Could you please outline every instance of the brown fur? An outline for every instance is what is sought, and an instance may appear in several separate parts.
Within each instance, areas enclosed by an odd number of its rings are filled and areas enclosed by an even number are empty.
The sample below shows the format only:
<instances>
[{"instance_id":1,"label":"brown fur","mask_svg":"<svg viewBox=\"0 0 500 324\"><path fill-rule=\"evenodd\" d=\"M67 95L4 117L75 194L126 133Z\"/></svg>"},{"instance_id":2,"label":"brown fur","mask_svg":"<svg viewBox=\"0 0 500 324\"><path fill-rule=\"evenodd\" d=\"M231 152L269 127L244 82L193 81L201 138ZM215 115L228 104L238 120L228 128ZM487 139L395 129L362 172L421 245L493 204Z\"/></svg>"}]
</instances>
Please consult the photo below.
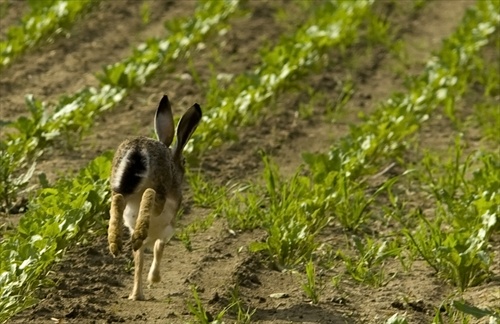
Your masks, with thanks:
<instances>
[{"instance_id":1,"label":"brown fur","mask_svg":"<svg viewBox=\"0 0 500 324\"><path fill-rule=\"evenodd\" d=\"M108 230L108 239L109 247L111 254L115 257L118 255L122 248L122 242L121 238L122 234L123 218L122 219L123 212L125 208L125 202L123 196L119 194L113 194L111 203L110 214L110 218Z\"/></svg>"},{"instance_id":2,"label":"brown fur","mask_svg":"<svg viewBox=\"0 0 500 324\"><path fill-rule=\"evenodd\" d=\"M134 232L132 236L132 245L134 252L141 248L143 242L147 237L149 229L150 222L150 218L153 210L154 205L154 201L156 194L154 190L148 187L142 196L138 217Z\"/></svg>"}]
</instances>

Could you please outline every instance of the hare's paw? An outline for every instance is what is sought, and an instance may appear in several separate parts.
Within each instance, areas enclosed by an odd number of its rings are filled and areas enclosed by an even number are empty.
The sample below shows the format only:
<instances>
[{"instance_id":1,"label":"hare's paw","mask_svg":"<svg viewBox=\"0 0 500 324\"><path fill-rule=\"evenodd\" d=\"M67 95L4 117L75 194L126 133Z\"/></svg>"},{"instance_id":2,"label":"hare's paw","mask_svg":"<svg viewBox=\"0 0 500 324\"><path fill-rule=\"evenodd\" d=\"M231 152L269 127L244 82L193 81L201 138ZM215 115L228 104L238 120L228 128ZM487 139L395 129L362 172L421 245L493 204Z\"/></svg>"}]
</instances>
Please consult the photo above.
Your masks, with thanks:
<instances>
[{"instance_id":1,"label":"hare's paw","mask_svg":"<svg viewBox=\"0 0 500 324\"><path fill-rule=\"evenodd\" d=\"M148 282L150 286L155 283L157 283L161 281L161 278L159 269L153 269L155 270L151 270L148 275Z\"/></svg>"},{"instance_id":2,"label":"hare's paw","mask_svg":"<svg viewBox=\"0 0 500 324\"><path fill-rule=\"evenodd\" d=\"M120 254L121 250L121 244L119 243L110 243L109 245L109 249L113 257L117 257Z\"/></svg>"},{"instance_id":3,"label":"hare's paw","mask_svg":"<svg viewBox=\"0 0 500 324\"><path fill-rule=\"evenodd\" d=\"M142 301L145 300L144 294L142 292L140 293L134 292L130 294L128 298L130 300Z\"/></svg>"},{"instance_id":4,"label":"hare's paw","mask_svg":"<svg viewBox=\"0 0 500 324\"><path fill-rule=\"evenodd\" d=\"M138 236L133 235L131 241L134 252L135 251L139 250L142 247L144 239Z\"/></svg>"}]
</instances>

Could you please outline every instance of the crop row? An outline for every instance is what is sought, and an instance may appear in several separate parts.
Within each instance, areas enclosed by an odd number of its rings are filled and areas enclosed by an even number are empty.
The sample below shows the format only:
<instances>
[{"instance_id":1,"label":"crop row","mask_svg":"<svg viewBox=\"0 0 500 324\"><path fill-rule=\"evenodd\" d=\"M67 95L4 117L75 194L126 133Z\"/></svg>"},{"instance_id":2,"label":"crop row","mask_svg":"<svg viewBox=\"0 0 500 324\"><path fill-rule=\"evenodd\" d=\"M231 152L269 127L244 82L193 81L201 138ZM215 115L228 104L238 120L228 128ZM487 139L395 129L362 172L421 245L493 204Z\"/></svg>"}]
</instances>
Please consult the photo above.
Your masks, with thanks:
<instances>
[{"instance_id":1,"label":"crop row","mask_svg":"<svg viewBox=\"0 0 500 324\"><path fill-rule=\"evenodd\" d=\"M44 149L57 139L65 139L73 144L83 132L88 131L99 114L114 107L124 99L131 89L142 86L158 69L189 53L189 51L206 38L208 34L224 27L227 20L237 9L239 1L235 0L225 1L201 1L192 17L169 22L169 36L164 39L153 38L138 46L130 57L118 63L105 67L103 73L98 76L101 81L100 88L86 87L73 95L61 97L55 106L48 106L30 95L26 96L26 104L31 114L31 118L21 117L9 125L16 130L9 133L6 140L0 141L0 148L5 152L0 158L1 171L0 178L0 197L7 209L19 191L26 186L34 170L36 159L42 154ZM19 169L29 170L19 175Z\"/></svg>"},{"instance_id":2,"label":"crop row","mask_svg":"<svg viewBox=\"0 0 500 324\"><path fill-rule=\"evenodd\" d=\"M428 192L433 197L435 209L431 219L420 210L413 211L405 222L408 228L416 228L416 231L405 231L410 246L414 253L422 258L440 275L445 279L450 280L461 292L470 286L474 286L486 280L491 274L489 269L493 262L493 255L488 246L493 231L500 228L498 220L500 213L500 198L497 193L500 189L500 176L499 161L500 155L496 152L485 152L469 156L464 159L462 145L459 140L450 153L451 157L448 162L439 159L432 154L427 153L423 160L423 165L417 174L423 190ZM399 212L402 207L394 207ZM409 226L415 224L416 219L418 226Z\"/></svg>"},{"instance_id":3,"label":"crop row","mask_svg":"<svg viewBox=\"0 0 500 324\"><path fill-rule=\"evenodd\" d=\"M354 126L350 136L337 144L326 154L306 156L306 161L310 160L310 165L314 170L316 163L325 164L326 171L343 169L352 176L357 177L367 169L375 167L375 160L384 158L388 159L402 149L407 149L404 138L418 130L420 123L425 122L433 111L440 106L453 106L466 90L471 74L476 71L477 63L475 59L480 48L488 42L488 36L494 32L497 27L500 17L496 12L497 7L495 2L481 1L475 17L471 13L453 36L446 40L442 50L431 60L427 64L424 74L412 80L407 94L395 94L372 116L361 126ZM347 156L343 152L350 152Z\"/></svg>"},{"instance_id":4,"label":"crop row","mask_svg":"<svg viewBox=\"0 0 500 324\"><path fill-rule=\"evenodd\" d=\"M498 109L498 99L500 95L500 73L497 72L500 70L500 60L486 63L488 64L480 67L479 72L474 74L476 85L480 86L482 90L482 96L473 103L473 115L467 118L462 122L452 119L458 127L466 133L467 133L466 127L475 126L480 128L484 138L489 141L494 145L500 146L500 131L498 125L500 125L500 109ZM500 37L496 37L495 43L491 47L496 53L500 53Z\"/></svg>"},{"instance_id":5,"label":"crop row","mask_svg":"<svg viewBox=\"0 0 500 324\"><path fill-rule=\"evenodd\" d=\"M17 312L31 305L36 300L33 294L36 288L45 283L44 275L55 260L59 260L65 248L76 242L86 233L90 233L96 228L95 223L103 222L102 215L108 205L109 195L107 183L111 166L111 160L112 154L108 153L95 159L73 179L60 179L54 186L38 190L35 197L30 203L30 210L22 217L15 233L7 233L0 245L0 322L4 321Z\"/></svg>"},{"instance_id":6,"label":"crop row","mask_svg":"<svg viewBox=\"0 0 500 324\"><path fill-rule=\"evenodd\" d=\"M224 141L237 138L237 129L242 125L253 123L270 99L274 97L282 90L290 87L292 82L305 75L320 63L325 53L333 47L344 48L353 43L358 37L358 28L370 12L370 7L373 1L358 1L354 2L344 1L324 2L314 10L314 14L292 35L282 38L275 47L261 53L262 60L260 66L250 73L236 78L228 89L218 90L217 85L213 84L208 94L206 106L210 108L205 114L203 121L194 135L192 143L197 142L196 147L189 145L185 149L189 152L200 154L204 151L220 145Z\"/></svg>"},{"instance_id":7,"label":"crop row","mask_svg":"<svg viewBox=\"0 0 500 324\"><path fill-rule=\"evenodd\" d=\"M73 25L77 18L98 2L98 0L85 0L75 1L51 0L49 4L47 1L29 1L32 10L22 18L21 26L11 26L6 33L7 39L0 42L0 70L12 62L14 58L20 55L28 49L33 47L44 39L48 38L55 33L60 33Z\"/></svg>"}]
</instances>

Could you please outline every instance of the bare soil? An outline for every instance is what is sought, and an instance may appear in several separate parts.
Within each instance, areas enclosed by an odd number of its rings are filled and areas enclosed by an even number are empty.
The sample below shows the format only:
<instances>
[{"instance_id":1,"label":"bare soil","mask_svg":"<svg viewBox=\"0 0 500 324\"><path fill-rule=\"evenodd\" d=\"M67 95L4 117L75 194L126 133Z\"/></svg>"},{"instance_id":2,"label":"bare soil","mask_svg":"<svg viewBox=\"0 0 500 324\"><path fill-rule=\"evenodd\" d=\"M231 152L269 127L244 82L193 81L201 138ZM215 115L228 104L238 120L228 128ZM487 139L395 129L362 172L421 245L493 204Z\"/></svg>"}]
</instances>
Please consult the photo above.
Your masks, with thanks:
<instances>
[{"instance_id":1,"label":"bare soil","mask_svg":"<svg viewBox=\"0 0 500 324\"><path fill-rule=\"evenodd\" d=\"M114 259L109 254L104 233L69 250L62 261L55 265L48 276L55 284L37 292L40 302L12 319L9 323L184 323L193 321L185 303L192 300L191 286L195 286L210 315L214 316L229 304L231 294L236 286L246 306L255 311L251 322L262 323L380 323L396 312L406 313L410 323L429 323L443 300L453 291L449 285L436 277L431 268L418 259L409 274L404 272L399 264L388 264L386 270L396 277L385 286L378 288L357 284L347 275L341 277L338 287L332 284L332 277L344 273L341 265L322 271L317 278L324 286L319 304L313 306L300 288L305 278L303 272L280 272L270 269L261 256L247 252L247 244L266 238L263 230L233 233L222 219L216 219L214 226L192 236L192 251L188 251L179 240L174 239L166 246L161 276L162 282L146 290L146 301L139 302L127 300L133 281L131 256L128 252ZM432 1L416 15L411 2L399 2L394 9L390 3L381 3L376 9L387 14L395 29L396 39L405 44L403 60L390 53L386 47L361 42L343 55L333 50L328 56L329 65L321 71L315 71L300 81L299 90L308 87L313 91L288 92L270 103L265 117L255 125L242 128L238 141L228 143L204 155L198 169L211 180L221 184L256 179L263 167L258 151L263 149L278 163L284 176L290 176L302 162L301 152L326 150L335 140L348 133L350 124L358 122L358 112L368 113L393 92L402 89L406 76L419 73L433 51L439 49L442 40L454 30L471 1ZM211 67L220 73L238 74L247 71L260 61L258 50L263 44L273 45L291 25L300 23L305 14L286 1L249 1L247 14L233 19L228 33L207 44L193 55L191 61L185 61L159 75L145 87L133 93L121 106L99 118L91 134L72 151L56 150L47 153L38 168L52 180L57 178L59 170L71 173L105 150L114 149L126 136L151 134L152 114L158 99L165 92L171 98L176 116L195 101L204 104L205 83L211 78ZM162 22L171 17L190 15L195 1L152 1L152 21L145 26L139 18L140 1L124 1L103 1L102 7L77 23L68 38L58 38L52 43L26 55L0 74L0 90L2 97L0 120L12 120L24 114L23 95L31 92L46 100L53 100L62 94L74 92L84 85L94 85L96 81L92 75L103 65L114 62L128 54L132 46L148 36L162 34ZM471 301L486 306L496 305L500 300L498 279L470 290ZM327 107L338 100L343 81L350 77L356 86L353 98L339 111L327 113ZM209 210L195 207L187 190L180 227L207 216ZM321 240L333 249L348 248L346 235L338 226L326 230ZM448 123L444 122L424 132L425 146L444 145L435 132L452 135L456 130ZM313 114L308 118L298 117L298 106L313 103ZM294 21L277 19L280 9L289 5ZM283 298L269 297L275 293L284 293ZM498 278L500 268L498 264L493 267ZM149 266L152 256L148 254L145 269Z\"/></svg>"},{"instance_id":2,"label":"bare soil","mask_svg":"<svg viewBox=\"0 0 500 324\"><path fill-rule=\"evenodd\" d=\"M6 0L2 0L0 3L0 41L3 41L7 39L7 35L8 27L13 25L17 25L20 23L23 16L28 13L29 9L28 3L24 1Z\"/></svg>"}]
</instances>

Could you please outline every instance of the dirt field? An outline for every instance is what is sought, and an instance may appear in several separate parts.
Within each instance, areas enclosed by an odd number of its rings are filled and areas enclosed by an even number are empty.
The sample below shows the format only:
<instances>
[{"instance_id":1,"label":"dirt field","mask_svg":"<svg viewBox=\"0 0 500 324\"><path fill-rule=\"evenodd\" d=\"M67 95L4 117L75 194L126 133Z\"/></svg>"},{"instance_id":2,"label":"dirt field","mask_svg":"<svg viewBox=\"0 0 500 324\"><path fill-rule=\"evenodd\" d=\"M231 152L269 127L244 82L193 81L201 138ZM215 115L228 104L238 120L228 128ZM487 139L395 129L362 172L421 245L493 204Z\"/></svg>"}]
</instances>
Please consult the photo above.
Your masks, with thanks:
<instances>
[{"instance_id":1,"label":"dirt field","mask_svg":"<svg viewBox=\"0 0 500 324\"><path fill-rule=\"evenodd\" d=\"M401 273L385 287L375 288L355 284L344 276L337 289L327 281L319 305L312 305L302 292L303 274L270 270L259 257L246 251L245 246L264 237L265 233L260 231L231 233L222 219L218 219L211 228L192 237L192 252L187 251L179 240L172 240L165 249L161 283L145 290L147 301L140 302L127 300L133 281L131 254L127 252L114 260L108 252L106 236L99 236L70 250L62 261L53 268L49 277L56 285L38 291L39 303L12 319L9 323L185 323L193 320L185 305L191 297L190 285L198 285L201 298L213 316L226 307L232 287L239 286L239 294L249 308L256 310L252 318L257 323L379 323L397 312L406 313L410 323L429 323L441 301L451 293L451 288L436 278L431 268L422 261L415 261L412 276ZM376 9L387 14L405 48L406 55L404 64L381 46L357 45L344 55L331 51L328 68L300 81L323 95L317 98L313 116L308 120L297 118L296 107L312 99L310 95L298 91L281 96L269 107L270 115L255 126L241 129L240 141L226 144L204 155L199 170L209 178L223 185L229 181L255 179L263 168L258 151L263 149L277 162L285 175L290 175L302 163L301 152L326 150L334 139L347 134L350 123L357 123L359 111L369 113L377 103L403 87L406 75L419 74L433 51L439 49L442 39L451 33L472 1L452 1L431 1L416 15L409 4L393 8L388 4L380 4ZM300 23L304 13L295 9L296 20L276 20L276 12L286 1L249 1L249 14L231 20L231 30L216 43L208 43L193 56L192 62L203 83L198 83L191 75L191 69L185 61L157 77L145 87L133 93L124 104L101 117L83 143L72 150L56 148L46 154L37 167L53 181L61 174L77 170L100 153L115 148L126 136L151 134L152 111L163 92L171 98L175 114L179 114L194 102L204 104L203 85L210 77L211 66L220 73L240 74L259 62L258 49L263 44L274 44L291 25ZM62 94L74 92L83 86L98 84L93 74L103 66L128 55L131 48L147 37L162 34L164 21L169 17L186 16L192 12L195 1L151 1L151 22L145 25L141 21L138 1L105 1L85 19L77 23L69 37L59 37L54 42L27 54L0 74L1 111L0 120L12 120L24 114L24 94L29 93L50 102ZM325 118L325 104L338 99L342 80L351 77L356 86L354 96L334 124ZM453 139L453 126L443 122L424 128L421 145L446 147ZM499 282L492 281L470 290L468 297L487 305L493 305L500 300ZM186 212L181 221L181 226L207 215L209 211L194 207L187 185L184 206ZM322 241L334 244L345 244L342 230L333 228L323 234ZM325 281L341 271L339 267L324 274ZM274 293L286 293L288 297L278 299L269 297ZM399 264L388 265L387 271L398 271ZM493 271L500 274L500 263L497 259ZM402 292L411 299L402 304ZM153 256L147 253L146 270ZM15 6L16 11L23 12L23 6Z\"/></svg>"}]
</instances>

